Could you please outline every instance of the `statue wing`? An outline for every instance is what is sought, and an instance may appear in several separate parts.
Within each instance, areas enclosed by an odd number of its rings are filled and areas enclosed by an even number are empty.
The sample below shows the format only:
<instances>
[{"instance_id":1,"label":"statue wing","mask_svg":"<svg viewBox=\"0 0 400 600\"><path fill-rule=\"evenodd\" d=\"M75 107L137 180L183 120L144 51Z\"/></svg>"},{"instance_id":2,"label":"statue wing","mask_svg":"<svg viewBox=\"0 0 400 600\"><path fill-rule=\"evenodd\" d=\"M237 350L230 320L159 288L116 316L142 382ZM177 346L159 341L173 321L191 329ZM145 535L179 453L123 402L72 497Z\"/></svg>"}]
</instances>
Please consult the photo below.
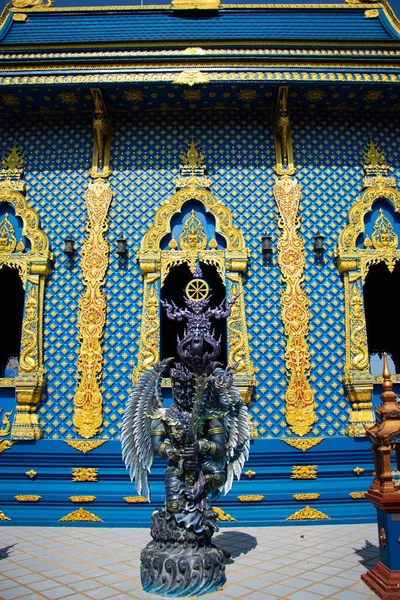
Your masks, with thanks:
<instances>
[{"instance_id":1,"label":"statue wing","mask_svg":"<svg viewBox=\"0 0 400 600\"><path fill-rule=\"evenodd\" d=\"M248 459L249 453L251 436L248 421L248 411L236 387L233 384L230 388L220 390L220 407L223 412L227 412L224 418L227 477L225 484L220 490L226 495L230 490L233 483L234 475L239 481L245 461Z\"/></svg>"},{"instance_id":2,"label":"statue wing","mask_svg":"<svg viewBox=\"0 0 400 600\"><path fill-rule=\"evenodd\" d=\"M138 494L145 496L150 502L150 491L148 483L148 477L153 461L153 456L150 433L151 429L151 420L149 416L162 406L162 398L159 383L161 374L169 360L157 364L150 370L141 375L137 384L130 395L125 409L121 434L122 456L132 481L135 481Z\"/></svg>"}]
</instances>

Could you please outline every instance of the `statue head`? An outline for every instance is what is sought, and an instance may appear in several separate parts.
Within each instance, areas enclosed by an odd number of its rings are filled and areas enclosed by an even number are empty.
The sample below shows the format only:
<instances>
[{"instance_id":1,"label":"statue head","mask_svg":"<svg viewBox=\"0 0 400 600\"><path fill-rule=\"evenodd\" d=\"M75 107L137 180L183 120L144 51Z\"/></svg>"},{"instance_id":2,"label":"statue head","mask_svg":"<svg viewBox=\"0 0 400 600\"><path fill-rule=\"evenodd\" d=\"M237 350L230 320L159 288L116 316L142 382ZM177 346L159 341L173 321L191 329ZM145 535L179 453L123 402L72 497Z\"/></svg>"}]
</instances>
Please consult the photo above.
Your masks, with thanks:
<instances>
[{"instance_id":1,"label":"statue head","mask_svg":"<svg viewBox=\"0 0 400 600\"><path fill-rule=\"evenodd\" d=\"M195 386L195 381L192 373L184 366L180 363L177 363L170 373L172 385L172 394L174 402L180 410L189 410L193 405Z\"/></svg>"}]
</instances>

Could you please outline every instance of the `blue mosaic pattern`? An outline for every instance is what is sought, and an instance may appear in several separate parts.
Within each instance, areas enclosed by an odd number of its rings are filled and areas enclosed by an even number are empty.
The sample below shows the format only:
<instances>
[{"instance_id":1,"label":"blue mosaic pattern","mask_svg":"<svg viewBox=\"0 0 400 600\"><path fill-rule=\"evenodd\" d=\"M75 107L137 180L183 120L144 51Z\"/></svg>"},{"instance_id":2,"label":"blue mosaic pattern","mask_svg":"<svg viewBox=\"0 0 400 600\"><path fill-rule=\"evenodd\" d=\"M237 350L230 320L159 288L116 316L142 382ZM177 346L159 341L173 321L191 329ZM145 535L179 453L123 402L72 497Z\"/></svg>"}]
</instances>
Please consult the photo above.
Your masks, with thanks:
<instances>
[{"instance_id":1,"label":"blue mosaic pattern","mask_svg":"<svg viewBox=\"0 0 400 600\"><path fill-rule=\"evenodd\" d=\"M179 155L193 134L205 150L212 192L231 208L234 222L243 232L251 254L248 276L244 282L251 353L256 369L257 386L250 411L260 437L278 437L291 435L285 421L286 374L284 360L285 343L280 316L281 285L276 253L270 262L264 261L261 252L261 236L266 229L276 246L278 235L273 187L274 145L268 126L268 112L209 111L187 112L178 110L167 112L149 111L135 115L136 119L114 117L111 184L114 194L109 216L110 263L104 288L108 303L104 342L104 423L99 437L114 438L119 436L124 405L131 385L130 378L137 356L142 300L142 278L136 262L136 253L143 235L151 225L158 206L175 191L174 181L179 171ZM327 120L324 112L312 116L293 110L293 135L298 182L302 185L301 234L305 238L306 256L305 286L310 300L310 323L311 381L314 388L318 420L311 433L315 435L332 436L344 434L349 406L343 395L341 379L344 359L344 320L343 287L332 258L338 235L345 224L348 208L361 193L362 157L371 131L392 166L399 164L398 133L391 120L371 122L370 117L353 112ZM89 114L81 119L66 115L20 118L0 138L2 155L8 150L8 140L14 140L26 150L27 201L38 210L44 232L49 236L55 257L55 267L47 282L45 305L44 346L48 384L40 409L40 418L47 438L57 439L76 437L72 425L73 400L76 387L76 366L78 349L77 304L83 290L80 271L80 252L85 236L86 213L84 195L87 187L92 148L91 118ZM323 261L316 261L312 248L317 230L325 236L326 253ZM78 252L72 261L62 253L63 240L69 232L74 238ZM121 233L128 241L129 256L125 263L116 256L116 242Z\"/></svg>"}]
</instances>

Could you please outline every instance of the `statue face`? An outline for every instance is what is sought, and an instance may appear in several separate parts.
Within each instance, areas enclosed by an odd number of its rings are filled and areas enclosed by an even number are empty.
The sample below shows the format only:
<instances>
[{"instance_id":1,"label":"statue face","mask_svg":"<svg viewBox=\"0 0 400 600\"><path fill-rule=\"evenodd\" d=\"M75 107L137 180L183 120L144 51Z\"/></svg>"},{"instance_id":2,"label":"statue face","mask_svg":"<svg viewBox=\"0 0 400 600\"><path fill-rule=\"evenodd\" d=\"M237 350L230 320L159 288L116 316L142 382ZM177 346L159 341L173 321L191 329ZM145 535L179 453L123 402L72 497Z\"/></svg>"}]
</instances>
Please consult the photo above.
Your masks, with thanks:
<instances>
[{"instance_id":1,"label":"statue face","mask_svg":"<svg viewBox=\"0 0 400 600\"><path fill-rule=\"evenodd\" d=\"M179 381L175 381L177 382L173 383L172 392L175 403L182 409L190 409L193 404L193 386L191 383Z\"/></svg>"}]
</instances>

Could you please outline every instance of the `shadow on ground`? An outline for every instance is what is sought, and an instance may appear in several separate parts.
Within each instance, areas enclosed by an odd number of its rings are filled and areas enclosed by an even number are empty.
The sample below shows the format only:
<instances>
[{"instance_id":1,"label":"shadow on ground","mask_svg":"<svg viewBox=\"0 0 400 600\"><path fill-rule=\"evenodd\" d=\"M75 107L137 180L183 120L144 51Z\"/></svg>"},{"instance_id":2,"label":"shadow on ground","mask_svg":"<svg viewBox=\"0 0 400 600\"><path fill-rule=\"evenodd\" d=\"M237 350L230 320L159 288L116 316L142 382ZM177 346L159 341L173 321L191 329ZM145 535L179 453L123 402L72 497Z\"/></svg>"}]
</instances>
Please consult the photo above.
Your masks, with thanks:
<instances>
[{"instance_id":1,"label":"shadow on ground","mask_svg":"<svg viewBox=\"0 0 400 600\"><path fill-rule=\"evenodd\" d=\"M253 536L243 532L228 530L230 531L225 531L218 534L213 541L221 549L230 553L231 557L226 563L229 564L240 555L246 554L257 547L257 539Z\"/></svg>"},{"instance_id":2,"label":"shadow on ground","mask_svg":"<svg viewBox=\"0 0 400 600\"><path fill-rule=\"evenodd\" d=\"M359 549L354 548L355 553L361 558L360 563L362 565L369 569L373 568L379 561L380 558L379 547L371 543L367 540L365 540L365 545L363 548Z\"/></svg>"},{"instance_id":3,"label":"shadow on ground","mask_svg":"<svg viewBox=\"0 0 400 600\"><path fill-rule=\"evenodd\" d=\"M17 544L12 544L12 545L2 548L0 548L0 560L3 559L7 558L9 556L10 552L9 552L11 548L12 548Z\"/></svg>"}]
</instances>

